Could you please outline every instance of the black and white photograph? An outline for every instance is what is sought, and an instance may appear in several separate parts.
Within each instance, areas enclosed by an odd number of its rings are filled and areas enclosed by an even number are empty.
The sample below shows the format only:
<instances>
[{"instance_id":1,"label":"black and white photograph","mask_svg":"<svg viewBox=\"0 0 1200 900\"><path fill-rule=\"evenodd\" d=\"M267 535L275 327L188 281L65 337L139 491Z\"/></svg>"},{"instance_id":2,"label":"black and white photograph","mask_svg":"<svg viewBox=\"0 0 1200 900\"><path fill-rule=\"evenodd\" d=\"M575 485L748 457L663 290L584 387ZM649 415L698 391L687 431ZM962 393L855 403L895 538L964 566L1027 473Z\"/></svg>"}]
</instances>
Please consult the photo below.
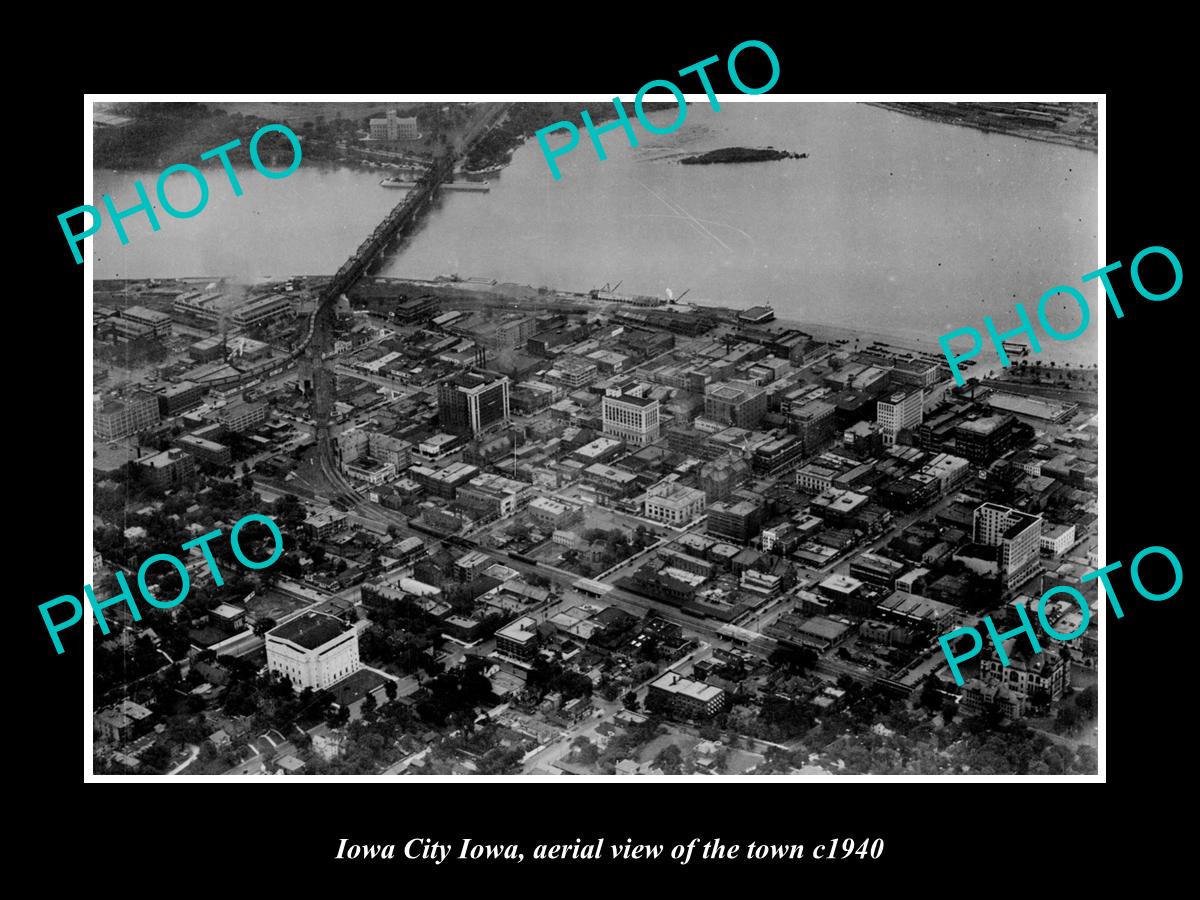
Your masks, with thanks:
<instances>
[{"instance_id":1,"label":"black and white photograph","mask_svg":"<svg viewBox=\"0 0 1200 900\"><path fill-rule=\"evenodd\" d=\"M1098 100L806 101L726 90L711 98L688 85L685 104L660 87L633 101L386 98L91 100L91 206L63 219L64 253L85 256L91 293L91 592L43 608L48 643L87 629L92 778L402 777L795 778L1098 775L1101 580L1098 302L1101 233ZM1147 282L1171 283L1162 257L1142 264Z\"/></svg>"}]
</instances>

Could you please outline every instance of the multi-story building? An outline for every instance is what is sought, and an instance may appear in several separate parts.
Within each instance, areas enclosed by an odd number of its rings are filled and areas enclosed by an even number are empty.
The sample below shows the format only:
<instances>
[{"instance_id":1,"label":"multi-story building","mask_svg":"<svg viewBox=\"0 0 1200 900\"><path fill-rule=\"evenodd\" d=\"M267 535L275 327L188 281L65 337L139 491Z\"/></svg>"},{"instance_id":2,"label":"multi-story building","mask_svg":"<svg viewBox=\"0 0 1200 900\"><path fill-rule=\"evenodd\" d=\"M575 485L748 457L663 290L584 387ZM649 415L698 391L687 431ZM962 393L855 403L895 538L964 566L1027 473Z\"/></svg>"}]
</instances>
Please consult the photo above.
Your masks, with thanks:
<instances>
[{"instance_id":1,"label":"multi-story building","mask_svg":"<svg viewBox=\"0 0 1200 900\"><path fill-rule=\"evenodd\" d=\"M500 323L495 326L494 335L497 342L503 347L522 347L533 334L535 325L533 317L521 315L512 315L504 318Z\"/></svg>"},{"instance_id":2,"label":"multi-story building","mask_svg":"<svg viewBox=\"0 0 1200 900\"><path fill-rule=\"evenodd\" d=\"M788 435L757 446L752 455L752 465L755 471L766 476L777 476L792 470L800 464L805 447L803 440L794 435Z\"/></svg>"},{"instance_id":3,"label":"multi-story building","mask_svg":"<svg viewBox=\"0 0 1200 900\"><path fill-rule=\"evenodd\" d=\"M538 645L537 621L531 616L523 616L496 631L496 651L503 656L525 663L530 663L536 656Z\"/></svg>"},{"instance_id":4,"label":"multi-story building","mask_svg":"<svg viewBox=\"0 0 1200 900\"><path fill-rule=\"evenodd\" d=\"M790 522L783 522L769 528L764 528L761 533L761 547L764 552L770 552L775 551L782 554L790 553L799 543L802 539L802 534L798 528Z\"/></svg>"},{"instance_id":5,"label":"multi-story building","mask_svg":"<svg viewBox=\"0 0 1200 900\"><path fill-rule=\"evenodd\" d=\"M707 533L728 540L743 544L750 542L759 534L761 522L761 510L758 505L747 500L742 500L736 503L721 501L711 504L708 509L707 526Z\"/></svg>"},{"instance_id":6,"label":"multi-story building","mask_svg":"<svg viewBox=\"0 0 1200 900\"><path fill-rule=\"evenodd\" d=\"M466 463L456 462L439 469L419 465L411 467L408 471L408 476L431 493L446 499L455 499L458 488L467 483L479 473L479 468Z\"/></svg>"},{"instance_id":7,"label":"multi-story building","mask_svg":"<svg viewBox=\"0 0 1200 900\"><path fill-rule=\"evenodd\" d=\"M975 510L973 518L974 539L977 543L1000 547L999 570L1004 587L1016 587L1042 571L1040 556L1043 518L994 503L984 503Z\"/></svg>"},{"instance_id":8,"label":"multi-story building","mask_svg":"<svg viewBox=\"0 0 1200 900\"><path fill-rule=\"evenodd\" d=\"M145 470L149 482L160 489L173 487L190 481L194 474L194 458L179 448L172 448L151 456L137 460L137 464Z\"/></svg>"},{"instance_id":9,"label":"multi-story building","mask_svg":"<svg viewBox=\"0 0 1200 900\"><path fill-rule=\"evenodd\" d=\"M415 140L419 137L417 117L398 117L395 109L388 109L385 118L370 118L369 123L372 141L408 141Z\"/></svg>"},{"instance_id":10,"label":"multi-story building","mask_svg":"<svg viewBox=\"0 0 1200 900\"><path fill-rule=\"evenodd\" d=\"M674 715L687 718L710 718L718 713L724 708L726 699L725 691L721 688L690 679L669 670L649 685L648 706L652 697L663 703Z\"/></svg>"},{"instance_id":11,"label":"multi-story building","mask_svg":"<svg viewBox=\"0 0 1200 900\"><path fill-rule=\"evenodd\" d=\"M183 450L199 460L204 461L217 465L228 465L231 461L231 449L227 446L189 433L181 436L174 441L176 447Z\"/></svg>"},{"instance_id":12,"label":"multi-story building","mask_svg":"<svg viewBox=\"0 0 1200 900\"><path fill-rule=\"evenodd\" d=\"M157 397L160 416L164 418L182 413L199 405L207 391L206 387L198 383L190 381L183 381L158 388Z\"/></svg>"},{"instance_id":13,"label":"multi-story building","mask_svg":"<svg viewBox=\"0 0 1200 900\"><path fill-rule=\"evenodd\" d=\"M510 413L509 391L510 383L507 376L476 370L455 374L438 385L439 420L443 428L454 433L476 435L492 427L509 421Z\"/></svg>"},{"instance_id":14,"label":"multi-story building","mask_svg":"<svg viewBox=\"0 0 1200 900\"><path fill-rule=\"evenodd\" d=\"M916 359L912 360L897 359L892 362L890 376L893 383L914 386L922 388L930 388L939 381L939 370L943 366L939 363Z\"/></svg>"},{"instance_id":15,"label":"multi-story building","mask_svg":"<svg viewBox=\"0 0 1200 900\"><path fill-rule=\"evenodd\" d=\"M159 406L155 396L145 392L136 392L126 398L97 399L94 406L93 431L94 436L102 440L111 441L139 432L156 424L159 420Z\"/></svg>"},{"instance_id":16,"label":"multi-story building","mask_svg":"<svg viewBox=\"0 0 1200 900\"><path fill-rule=\"evenodd\" d=\"M638 477L632 472L599 463L586 467L583 471L583 482L586 488L595 493L598 499L616 500L628 497L635 489Z\"/></svg>"},{"instance_id":17,"label":"multi-story building","mask_svg":"<svg viewBox=\"0 0 1200 900\"><path fill-rule=\"evenodd\" d=\"M319 539L327 537L339 531L345 527L347 518L345 514L331 508L327 508L306 518L303 524L309 536Z\"/></svg>"},{"instance_id":18,"label":"multi-story building","mask_svg":"<svg viewBox=\"0 0 1200 900\"><path fill-rule=\"evenodd\" d=\"M864 582L891 589L895 588L896 579L902 574L905 568L904 564L875 553L865 552L852 561L849 568L850 575Z\"/></svg>"},{"instance_id":19,"label":"multi-story building","mask_svg":"<svg viewBox=\"0 0 1200 900\"><path fill-rule=\"evenodd\" d=\"M954 428L954 436L956 453L975 463L987 463L1011 449L1015 436L1014 430L1016 423L1015 417L1010 414L984 416L960 423Z\"/></svg>"},{"instance_id":20,"label":"multi-story building","mask_svg":"<svg viewBox=\"0 0 1200 900\"><path fill-rule=\"evenodd\" d=\"M968 682L963 689L963 704L966 709L976 711L996 704L1007 714L1015 718L1044 711L1031 709L1036 695L1042 693L1041 700L1052 702L1060 700L1070 684L1070 661L1053 648L1044 648L1042 652L1035 654L1025 638L1012 638L1004 642L1004 650L1009 659L1009 666L1003 666L994 648L989 655L981 660L979 677Z\"/></svg>"},{"instance_id":21,"label":"multi-story building","mask_svg":"<svg viewBox=\"0 0 1200 900\"><path fill-rule=\"evenodd\" d=\"M757 427L767 410L768 397L763 388L750 382L737 381L711 383L706 387L705 398L705 418L724 424L749 429Z\"/></svg>"},{"instance_id":22,"label":"multi-story building","mask_svg":"<svg viewBox=\"0 0 1200 900\"><path fill-rule=\"evenodd\" d=\"M645 514L647 518L673 525L689 522L704 510L705 502L705 492L672 482L653 486L647 491L645 503Z\"/></svg>"},{"instance_id":23,"label":"multi-story building","mask_svg":"<svg viewBox=\"0 0 1200 900\"><path fill-rule=\"evenodd\" d=\"M898 434L903 430L919 427L923 420L923 411L924 391L920 388L910 388L905 390L897 390L878 399L876 409L877 419L884 445L895 444Z\"/></svg>"},{"instance_id":24,"label":"multi-story building","mask_svg":"<svg viewBox=\"0 0 1200 900\"><path fill-rule=\"evenodd\" d=\"M396 475L395 467L392 463L369 457L362 457L357 460L343 464L343 469L347 474L372 486L383 485Z\"/></svg>"},{"instance_id":25,"label":"multi-story building","mask_svg":"<svg viewBox=\"0 0 1200 900\"><path fill-rule=\"evenodd\" d=\"M149 329L151 334L155 337L170 336L172 329L172 320L168 314L140 306L134 306L121 311L121 317L145 327Z\"/></svg>"},{"instance_id":26,"label":"multi-story building","mask_svg":"<svg viewBox=\"0 0 1200 900\"><path fill-rule=\"evenodd\" d=\"M582 519L582 512L580 508L562 502L554 498L540 496L533 499L528 506L528 511L537 522L555 529L563 529L567 526Z\"/></svg>"},{"instance_id":27,"label":"multi-story building","mask_svg":"<svg viewBox=\"0 0 1200 900\"><path fill-rule=\"evenodd\" d=\"M643 446L658 440L660 433L660 401L646 397L651 389L651 385L638 385L623 391L618 388L609 388L602 400L602 427L605 434L619 438L634 446Z\"/></svg>"},{"instance_id":28,"label":"multi-story building","mask_svg":"<svg viewBox=\"0 0 1200 900\"><path fill-rule=\"evenodd\" d=\"M488 516L505 517L516 511L519 501L530 488L528 484L491 473L484 473L476 476L457 488L457 500L474 511Z\"/></svg>"},{"instance_id":29,"label":"multi-story building","mask_svg":"<svg viewBox=\"0 0 1200 900\"><path fill-rule=\"evenodd\" d=\"M1041 550L1045 555L1058 556L1066 552L1076 541L1076 525L1054 524L1044 528L1041 537Z\"/></svg>"},{"instance_id":30,"label":"multi-story building","mask_svg":"<svg viewBox=\"0 0 1200 900\"><path fill-rule=\"evenodd\" d=\"M802 439L805 453L811 455L817 453L834 440L838 429L837 416L837 406L816 398L789 408L786 414L790 424L790 429Z\"/></svg>"},{"instance_id":31,"label":"multi-story building","mask_svg":"<svg viewBox=\"0 0 1200 900\"><path fill-rule=\"evenodd\" d=\"M750 476L752 467L749 461L727 454L702 465L699 471L699 484L704 493L709 504L728 499Z\"/></svg>"},{"instance_id":32,"label":"multi-story building","mask_svg":"<svg viewBox=\"0 0 1200 900\"><path fill-rule=\"evenodd\" d=\"M118 704L96 711L93 716L93 729L101 738L114 743L126 742L148 727L148 721L153 715L151 710L126 698Z\"/></svg>"},{"instance_id":33,"label":"multi-story building","mask_svg":"<svg viewBox=\"0 0 1200 900\"><path fill-rule=\"evenodd\" d=\"M357 671L360 667L357 629L333 616L316 612L310 612L268 631L266 638L267 663L270 671L290 679L293 689L298 692L306 688L317 690L327 688Z\"/></svg>"},{"instance_id":34,"label":"multi-story building","mask_svg":"<svg viewBox=\"0 0 1200 900\"><path fill-rule=\"evenodd\" d=\"M547 381L555 382L573 390L585 387L594 382L599 376L599 369L595 363L572 356L564 356L557 361L553 369L546 374Z\"/></svg>"},{"instance_id":35,"label":"multi-story building","mask_svg":"<svg viewBox=\"0 0 1200 900\"><path fill-rule=\"evenodd\" d=\"M184 321L216 328L225 323L241 329L265 325L278 319L295 317L295 304L291 297L285 294L275 294L232 301L220 292L207 292L193 291L179 296L172 304L172 314Z\"/></svg>"},{"instance_id":36,"label":"multi-story building","mask_svg":"<svg viewBox=\"0 0 1200 900\"><path fill-rule=\"evenodd\" d=\"M216 418L227 430L234 432L241 432L266 421L267 407L265 403L249 403L242 401L236 401L228 404L217 411Z\"/></svg>"}]
</instances>

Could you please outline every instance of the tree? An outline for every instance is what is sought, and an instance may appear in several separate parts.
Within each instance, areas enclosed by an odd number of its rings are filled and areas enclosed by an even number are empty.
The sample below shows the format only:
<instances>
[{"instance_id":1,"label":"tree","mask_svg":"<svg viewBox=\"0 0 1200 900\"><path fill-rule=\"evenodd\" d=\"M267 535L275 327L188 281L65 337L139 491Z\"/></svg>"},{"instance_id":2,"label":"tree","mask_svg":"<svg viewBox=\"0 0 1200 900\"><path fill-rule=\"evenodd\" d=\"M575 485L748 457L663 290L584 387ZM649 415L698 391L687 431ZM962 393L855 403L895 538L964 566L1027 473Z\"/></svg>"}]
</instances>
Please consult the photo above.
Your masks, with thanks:
<instances>
[{"instance_id":1,"label":"tree","mask_svg":"<svg viewBox=\"0 0 1200 900\"><path fill-rule=\"evenodd\" d=\"M923 683L923 687L919 702L921 706L933 713L943 706L940 688L940 683L934 675L928 675Z\"/></svg>"},{"instance_id":2,"label":"tree","mask_svg":"<svg viewBox=\"0 0 1200 900\"><path fill-rule=\"evenodd\" d=\"M590 765L596 762L599 757L599 751L596 745L592 741L585 737L581 737L573 744L575 757L579 762L586 765Z\"/></svg>"},{"instance_id":3,"label":"tree","mask_svg":"<svg viewBox=\"0 0 1200 900\"><path fill-rule=\"evenodd\" d=\"M623 698L623 703L625 707L631 710L637 710L639 706L636 692L632 690L626 693Z\"/></svg>"},{"instance_id":4,"label":"tree","mask_svg":"<svg viewBox=\"0 0 1200 900\"><path fill-rule=\"evenodd\" d=\"M663 714L667 712L669 707L669 702L666 695L657 691L651 691L647 693L645 704L646 711L657 714Z\"/></svg>"},{"instance_id":5,"label":"tree","mask_svg":"<svg viewBox=\"0 0 1200 900\"><path fill-rule=\"evenodd\" d=\"M393 680L389 679L385 685L385 695L389 701L395 701L398 694L398 690L397 683Z\"/></svg>"},{"instance_id":6,"label":"tree","mask_svg":"<svg viewBox=\"0 0 1200 900\"><path fill-rule=\"evenodd\" d=\"M942 714L943 722L948 725L952 722L957 713L957 704L952 698L945 698L942 708Z\"/></svg>"},{"instance_id":7,"label":"tree","mask_svg":"<svg viewBox=\"0 0 1200 900\"><path fill-rule=\"evenodd\" d=\"M372 718L378 707L378 703L373 692L368 692L363 701L360 710L362 716L368 719Z\"/></svg>"},{"instance_id":8,"label":"tree","mask_svg":"<svg viewBox=\"0 0 1200 900\"><path fill-rule=\"evenodd\" d=\"M1095 717L1097 710L1098 698L1096 685L1091 685L1076 695L1074 700L1075 704L1085 718L1090 719Z\"/></svg>"},{"instance_id":9,"label":"tree","mask_svg":"<svg viewBox=\"0 0 1200 900\"><path fill-rule=\"evenodd\" d=\"M139 761L143 767L158 772L164 772L171 759L171 750L160 742L152 745L140 754Z\"/></svg>"},{"instance_id":10,"label":"tree","mask_svg":"<svg viewBox=\"0 0 1200 900\"><path fill-rule=\"evenodd\" d=\"M653 764L656 768L661 768L665 774L672 775L676 775L681 773L682 758L681 752L678 746L672 743L665 747L655 758Z\"/></svg>"},{"instance_id":11,"label":"tree","mask_svg":"<svg viewBox=\"0 0 1200 900\"><path fill-rule=\"evenodd\" d=\"M259 636L265 635L268 631L275 627L277 623L273 618L268 617L264 617L255 621L253 628L254 635Z\"/></svg>"},{"instance_id":12,"label":"tree","mask_svg":"<svg viewBox=\"0 0 1200 900\"><path fill-rule=\"evenodd\" d=\"M1058 731L1068 734L1072 734L1078 730L1082 723L1082 715L1076 706L1065 704L1059 708L1056 718L1055 725Z\"/></svg>"}]
</instances>

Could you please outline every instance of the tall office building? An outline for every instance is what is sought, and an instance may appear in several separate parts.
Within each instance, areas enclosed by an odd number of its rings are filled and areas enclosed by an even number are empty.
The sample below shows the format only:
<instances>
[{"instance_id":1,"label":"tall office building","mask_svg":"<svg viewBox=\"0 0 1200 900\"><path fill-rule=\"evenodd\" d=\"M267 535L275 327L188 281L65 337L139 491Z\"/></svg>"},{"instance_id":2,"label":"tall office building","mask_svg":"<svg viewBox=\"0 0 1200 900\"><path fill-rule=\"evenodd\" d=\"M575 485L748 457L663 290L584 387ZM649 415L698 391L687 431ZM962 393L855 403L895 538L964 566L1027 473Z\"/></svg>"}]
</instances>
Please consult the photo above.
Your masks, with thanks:
<instances>
[{"instance_id":1,"label":"tall office building","mask_svg":"<svg viewBox=\"0 0 1200 900\"><path fill-rule=\"evenodd\" d=\"M924 391L920 388L909 388L895 391L878 399L877 404L877 418L884 445L894 444L900 431L917 427L923 422L923 411Z\"/></svg>"},{"instance_id":2,"label":"tall office building","mask_svg":"<svg viewBox=\"0 0 1200 900\"><path fill-rule=\"evenodd\" d=\"M705 417L722 424L749 429L756 428L767 410L768 398L762 387L742 380L729 382L718 382L707 385L705 396Z\"/></svg>"},{"instance_id":3,"label":"tall office building","mask_svg":"<svg viewBox=\"0 0 1200 900\"><path fill-rule=\"evenodd\" d=\"M1030 515L1015 509L992 503L984 503L975 510L973 520L975 541L981 544L1000 547L999 569L1002 582L1006 587L1016 587L1042 571L1040 556L1041 535L1043 520L1041 516Z\"/></svg>"},{"instance_id":4,"label":"tall office building","mask_svg":"<svg viewBox=\"0 0 1200 900\"><path fill-rule=\"evenodd\" d=\"M658 440L660 433L659 400L646 398L651 386L643 384L623 391L619 388L609 388L602 400L603 433L618 438L634 446L643 446Z\"/></svg>"},{"instance_id":5,"label":"tall office building","mask_svg":"<svg viewBox=\"0 0 1200 900\"><path fill-rule=\"evenodd\" d=\"M488 372L472 371L458 374L440 383L438 389L439 419L443 428L454 433L475 435L495 425L509 421L510 412L509 391L510 382L506 376Z\"/></svg>"}]
</instances>

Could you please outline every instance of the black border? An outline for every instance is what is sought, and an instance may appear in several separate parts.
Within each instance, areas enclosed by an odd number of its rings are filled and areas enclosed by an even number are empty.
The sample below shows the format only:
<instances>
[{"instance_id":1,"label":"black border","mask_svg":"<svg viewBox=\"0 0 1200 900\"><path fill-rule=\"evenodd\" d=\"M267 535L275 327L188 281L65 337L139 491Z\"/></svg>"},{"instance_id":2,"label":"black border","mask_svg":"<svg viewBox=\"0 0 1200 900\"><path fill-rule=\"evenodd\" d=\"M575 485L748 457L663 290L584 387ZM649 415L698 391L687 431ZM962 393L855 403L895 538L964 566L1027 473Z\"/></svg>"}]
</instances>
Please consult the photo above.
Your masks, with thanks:
<instances>
[{"instance_id":1,"label":"black border","mask_svg":"<svg viewBox=\"0 0 1200 900\"><path fill-rule=\"evenodd\" d=\"M1055 784L1011 794L1012 786L939 785L910 785L901 799L882 785L642 784L615 791L583 785L400 782L385 789L322 784L226 804L227 794L154 794L146 785L100 785L81 795L81 629L70 633L63 657L54 655L35 607L46 598L77 591L76 498L82 476L77 440L82 350L77 312L84 274L66 251L55 216L78 203L81 93L63 88L50 115L39 115L25 180L33 237L20 241L42 262L29 277L11 342L39 355L12 370L14 470L34 475L31 495L10 488L18 537L10 540L22 628L15 638L28 677L10 680L20 723L11 739L38 790L29 827L49 854L74 811L87 810L86 867L94 878L107 872L149 888L180 864L155 835L213 869L211 887L219 890L221 866L241 872L246 859L304 862L274 870L273 884L359 883L367 869L407 887L413 875L502 886L526 883L530 872L479 864L438 867L335 863L336 840L402 842L410 837L563 843L600 837L668 844L698 836L811 843L836 837L883 837L888 850L878 863L830 863L831 883L891 885L898 870L926 876L907 884L974 884L982 869L1028 859L1031 847L1040 846L1046 871L1073 869L1084 850L1082 822L1106 831L1094 799L1064 796ZM1107 312L1107 562L1129 559L1150 543L1172 548L1188 571L1188 528L1181 522L1192 480L1181 456L1191 451L1184 291L1159 304L1135 297L1127 276L1129 260L1146 245L1167 245L1187 268L1182 220L1188 166L1173 123L1189 113L1161 90L1109 92L1106 120L1108 252L1127 267L1114 278L1127 315L1120 322ZM610 91L628 101L640 85L755 37L770 43L781 61L781 79L772 92L877 90L908 91L1013 89L1010 76L1020 65L998 46L976 49L956 40L919 79L899 65L939 49L905 44L868 66L867 49L815 25L791 28L726 25L712 38L630 26L618 39L575 32L525 45L450 35L425 46L396 23L396 57L371 58L381 32L359 31L346 70L335 74L308 49L296 48L309 61L280 87L294 94L369 85L386 92L478 90L535 92ZM1134 597L1124 572L1114 579L1127 613L1123 620L1107 619L1107 779L1124 792L1155 778L1184 776L1189 765L1180 724L1187 722L1185 594L1158 605ZM591 881L582 865L541 863L529 885L574 892ZM735 864L679 867L668 863L672 876L730 874L733 887L758 870ZM222 84L181 74L170 85L175 92L233 90L241 65ZM95 84L100 91L144 88L132 70ZM811 863L792 875L772 866L784 890L819 877ZM1079 91L1114 80L1075 69L1065 78ZM613 866L618 878L636 877L652 864ZM263 58L258 77L241 83L267 84L272 61ZM1039 58L1069 70L1082 56ZM974 73L994 62L989 85ZM761 84L750 65L742 77ZM1027 84L1024 90L1063 90Z\"/></svg>"}]
</instances>

